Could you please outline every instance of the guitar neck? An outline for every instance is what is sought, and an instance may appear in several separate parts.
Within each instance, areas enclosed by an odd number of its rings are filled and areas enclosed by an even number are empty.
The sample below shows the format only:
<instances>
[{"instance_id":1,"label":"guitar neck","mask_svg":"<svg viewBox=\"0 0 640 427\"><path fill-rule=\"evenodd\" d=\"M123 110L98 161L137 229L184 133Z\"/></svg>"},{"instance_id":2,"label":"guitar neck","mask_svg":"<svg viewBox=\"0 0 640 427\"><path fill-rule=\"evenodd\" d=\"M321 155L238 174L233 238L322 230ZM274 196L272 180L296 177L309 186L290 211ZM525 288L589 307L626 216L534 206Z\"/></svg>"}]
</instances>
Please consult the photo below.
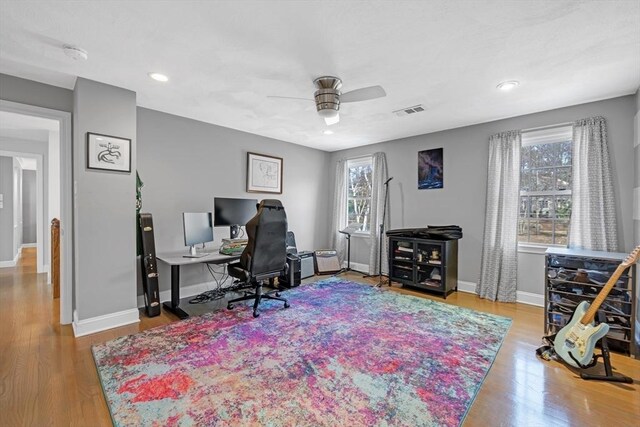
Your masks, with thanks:
<instances>
[{"instance_id":1,"label":"guitar neck","mask_svg":"<svg viewBox=\"0 0 640 427\"><path fill-rule=\"evenodd\" d=\"M580 321L584 325L590 324L594 320L597 313L601 305L607 297L611 290L615 285L618 280L626 269L628 267L621 263L614 272L603 288L590 306L588 310L583 316Z\"/></svg>"}]
</instances>

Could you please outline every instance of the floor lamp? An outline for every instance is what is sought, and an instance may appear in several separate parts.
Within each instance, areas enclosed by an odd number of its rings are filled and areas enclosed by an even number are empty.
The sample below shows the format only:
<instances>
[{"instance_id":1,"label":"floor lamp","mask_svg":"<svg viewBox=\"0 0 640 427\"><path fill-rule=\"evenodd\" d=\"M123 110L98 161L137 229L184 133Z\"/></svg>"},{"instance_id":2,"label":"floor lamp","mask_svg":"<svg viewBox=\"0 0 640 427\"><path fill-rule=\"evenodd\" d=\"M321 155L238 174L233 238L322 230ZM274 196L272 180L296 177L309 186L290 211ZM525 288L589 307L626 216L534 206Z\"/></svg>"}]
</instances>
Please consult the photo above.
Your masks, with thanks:
<instances>
[{"instance_id":1,"label":"floor lamp","mask_svg":"<svg viewBox=\"0 0 640 427\"><path fill-rule=\"evenodd\" d=\"M379 282L377 286L380 287L382 286L382 273L381 269L382 263L382 248L385 224L386 217L386 213L388 194L388 186L389 182L394 178L390 176L384 183L385 189L385 193L383 209L383 215L382 220L379 226L380 231L379 238L379 261L378 270ZM364 277L370 277L373 275L368 275Z\"/></svg>"}]
</instances>

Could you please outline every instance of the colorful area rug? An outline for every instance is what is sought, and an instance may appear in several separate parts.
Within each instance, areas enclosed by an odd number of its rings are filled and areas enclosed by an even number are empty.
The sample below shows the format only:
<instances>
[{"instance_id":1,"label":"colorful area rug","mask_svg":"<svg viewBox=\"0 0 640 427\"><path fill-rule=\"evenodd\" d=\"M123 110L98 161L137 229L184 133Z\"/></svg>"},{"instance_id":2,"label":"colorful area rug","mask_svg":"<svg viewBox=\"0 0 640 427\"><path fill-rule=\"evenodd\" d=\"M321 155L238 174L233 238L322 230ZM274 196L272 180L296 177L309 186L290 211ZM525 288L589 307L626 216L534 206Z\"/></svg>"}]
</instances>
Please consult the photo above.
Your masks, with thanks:
<instances>
[{"instance_id":1,"label":"colorful area rug","mask_svg":"<svg viewBox=\"0 0 640 427\"><path fill-rule=\"evenodd\" d=\"M94 346L93 353L114 424L121 426L227 425L308 426L379 426L409 425L413 426L460 425L490 368L511 323L509 319L338 279L330 279L286 291L291 307L283 310L281 303L264 302L259 319L253 319L250 307L243 306L185 320Z\"/></svg>"}]
</instances>

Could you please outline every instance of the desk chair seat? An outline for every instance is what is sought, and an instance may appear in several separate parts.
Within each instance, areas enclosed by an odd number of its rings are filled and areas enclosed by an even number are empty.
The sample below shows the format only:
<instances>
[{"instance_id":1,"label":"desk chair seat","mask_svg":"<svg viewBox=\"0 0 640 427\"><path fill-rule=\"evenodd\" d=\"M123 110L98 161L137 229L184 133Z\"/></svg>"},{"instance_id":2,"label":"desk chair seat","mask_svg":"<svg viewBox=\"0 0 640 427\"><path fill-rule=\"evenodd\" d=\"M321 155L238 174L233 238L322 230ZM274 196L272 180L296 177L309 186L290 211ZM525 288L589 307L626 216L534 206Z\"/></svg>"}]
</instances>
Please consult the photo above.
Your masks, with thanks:
<instances>
[{"instance_id":1,"label":"desk chair seat","mask_svg":"<svg viewBox=\"0 0 640 427\"><path fill-rule=\"evenodd\" d=\"M254 288L253 292L246 292L244 296L228 302L227 308L231 310L236 302L254 300L253 311L253 317L259 317L258 307L262 299L269 299L283 301L285 309L290 306L286 298L281 298L277 290L264 293L262 287L264 281L268 280L272 282L274 278L278 277L287 269L286 258L286 249L287 217L281 202L277 200L265 199L258 206L258 212L246 225L246 230L248 237L248 243L240 258L240 261L229 265L228 270L229 275Z\"/></svg>"}]
</instances>

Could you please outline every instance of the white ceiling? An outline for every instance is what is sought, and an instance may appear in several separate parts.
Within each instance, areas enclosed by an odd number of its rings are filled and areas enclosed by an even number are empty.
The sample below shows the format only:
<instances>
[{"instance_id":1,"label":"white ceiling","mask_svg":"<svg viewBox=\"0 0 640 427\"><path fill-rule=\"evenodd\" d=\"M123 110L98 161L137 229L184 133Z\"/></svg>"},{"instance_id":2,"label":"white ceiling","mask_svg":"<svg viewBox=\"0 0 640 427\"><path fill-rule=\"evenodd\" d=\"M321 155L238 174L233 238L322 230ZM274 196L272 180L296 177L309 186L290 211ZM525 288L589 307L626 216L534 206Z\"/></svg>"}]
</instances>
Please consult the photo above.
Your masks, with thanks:
<instances>
[{"instance_id":1,"label":"white ceiling","mask_svg":"<svg viewBox=\"0 0 640 427\"><path fill-rule=\"evenodd\" d=\"M281 1L3 1L0 10L0 72L72 89L76 75L134 90L141 106L320 149L331 151L634 93L640 85L640 1L307 1L303 2ZM387 98L341 105L341 122L331 127L333 135L322 134L326 127L311 102L267 99L267 94L311 98L314 90L312 79L327 74L343 78L343 91L379 84L387 90ZM61 45L74 43L89 52L89 61L79 63L63 55ZM391 111L422 103L427 111L401 118ZM495 89L499 81L517 79L522 86L506 94ZM146 74L152 71L165 72L171 79L166 85L152 81Z\"/></svg>"}]
</instances>

